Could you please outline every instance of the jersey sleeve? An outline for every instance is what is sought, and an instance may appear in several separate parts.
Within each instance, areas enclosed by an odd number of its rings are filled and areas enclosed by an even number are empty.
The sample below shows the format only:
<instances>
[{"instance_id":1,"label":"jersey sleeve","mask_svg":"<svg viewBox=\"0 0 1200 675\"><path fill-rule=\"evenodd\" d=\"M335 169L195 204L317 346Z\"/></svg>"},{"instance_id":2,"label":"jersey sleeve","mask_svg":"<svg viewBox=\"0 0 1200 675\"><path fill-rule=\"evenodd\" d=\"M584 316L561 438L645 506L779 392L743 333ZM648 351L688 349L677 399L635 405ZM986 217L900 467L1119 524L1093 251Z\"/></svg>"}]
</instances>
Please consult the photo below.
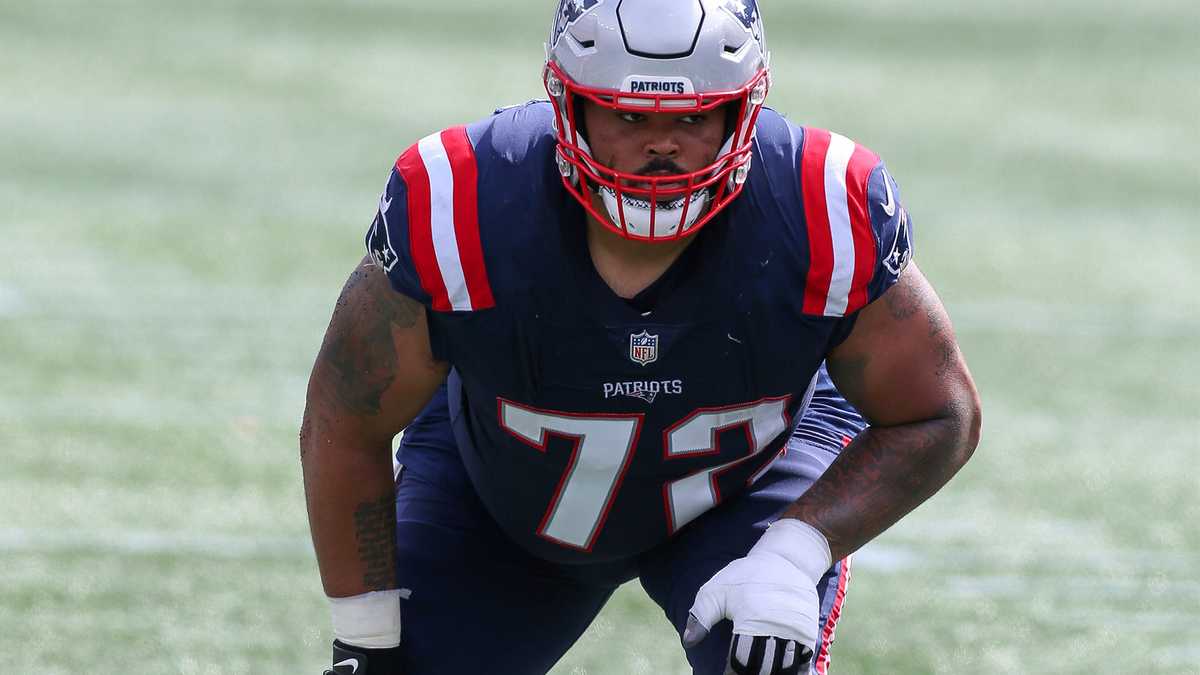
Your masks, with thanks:
<instances>
[{"instance_id":1,"label":"jersey sleeve","mask_svg":"<svg viewBox=\"0 0 1200 675\"><path fill-rule=\"evenodd\" d=\"M423 303L435 312L454 313L476 311L493 307L495 303L484 262L478 215L478 173L474 148L465 127L455 127L426 137L400 155L391 172L374 221L366 237L366 246L374 262L385 270L394 289Z\"/></svg>"},{"instance_id":2,"label":"jersey sleeve","mask_svg":"<svg viewBox=\"0 0 1200 675\"><path fill-rule=\"evenodd\" d=\"M412 257L409 243L409 230L407 200L407 187L398 169L393 166L381 197L375 217L367 233L365 242L368 254L377 266L385 271L392 287L398 292L419 301L428 306L431 302L431 296L422 288Z\"/></svg>"},{"instance_id":3,"label":"jersey sleeve","mask_svg":"<svg viewBox=\"0 0 1200 675\"><path fill-rule=\"evenodd\" d=\"M867 203L875 239L875 255L872 279L867 289L867 301L871 303L897 282L900 275L912 259L913 249L910 218L900 199L899 187L882 161L869 174L867 186Z\"/></svg>"},{"instance_id":4,"label":"jersey sleeve","mask_svg":"<svg viewBox=\"0 0 1200 675\"><path fill-rule=\"evenodd\" d=\"M803 310L805 314L847 319L879 297L896 282L913 254L909 218L899 199L899 190L880 158L870 150L838 134L820 129L805 128L801 155L801 190L809 250L809 264L806 274Z\"/></svg>"}]
</instances>

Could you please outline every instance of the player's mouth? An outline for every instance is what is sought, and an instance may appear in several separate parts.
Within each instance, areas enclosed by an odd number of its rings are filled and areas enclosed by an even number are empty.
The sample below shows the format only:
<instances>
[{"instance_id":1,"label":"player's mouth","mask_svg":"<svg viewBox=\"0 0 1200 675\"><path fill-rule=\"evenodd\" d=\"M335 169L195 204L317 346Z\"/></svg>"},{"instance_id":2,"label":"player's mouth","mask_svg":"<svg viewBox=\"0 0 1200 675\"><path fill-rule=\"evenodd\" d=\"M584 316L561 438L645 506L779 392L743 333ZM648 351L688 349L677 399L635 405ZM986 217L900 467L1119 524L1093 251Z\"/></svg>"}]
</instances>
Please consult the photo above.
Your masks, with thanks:
<instances>
[{"instance_id":1,"label":"player's mouth","mask_svg":"<svg viewBox=\"0 0 1200 675\"><path fill-rule=\"evenodd\" d=\"M670 194L670 193L684 190L687 186L687 181L680 180L667 182L644 180L627 180L623 181L626 186L639 190L649 191L653 189ZM644 174L648 177L653 178L664 176L680 175L678 174L663 172L655 172L651 174Z\"/></svg>"}]
</instances>

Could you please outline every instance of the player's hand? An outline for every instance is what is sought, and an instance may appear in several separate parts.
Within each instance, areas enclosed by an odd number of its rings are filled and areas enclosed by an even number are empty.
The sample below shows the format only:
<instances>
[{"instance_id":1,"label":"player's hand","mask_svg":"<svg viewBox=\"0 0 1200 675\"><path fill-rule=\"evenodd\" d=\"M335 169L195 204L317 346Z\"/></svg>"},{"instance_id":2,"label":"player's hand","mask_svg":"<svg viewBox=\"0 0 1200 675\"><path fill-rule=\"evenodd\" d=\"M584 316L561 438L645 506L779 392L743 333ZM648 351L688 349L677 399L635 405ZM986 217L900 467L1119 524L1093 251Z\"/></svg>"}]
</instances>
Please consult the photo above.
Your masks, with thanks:
<instances>
[{"instance_id":1,"label":"player's hand","mask_svg":"<svg viewBox=\"0 0 1200 675\"><path fill-rule=\"evenodd\" d=\"M714 624L725 618L732 620L734 634L730 649L730 669L735 673L786 675L806 673L816 646L819 617L819 600L815 585L831 565L828 543L819 532L799 520L785 519L772 525L745 557L732 561L699 589L683 637L683 645L689 649L704 639Z\"/></svg>"},{"instance_id":2,"label":"player's hand","mask_svg":"<svg viewBox=\"0 0 1200 675\"><path fill-rule=\"evenodd\" d=\"M398 647L387 649L370 649L347 645L335 640L333 644L333 653L332 668L325 671L323 675L403 675Z\"/></svg>"}]
</instances>

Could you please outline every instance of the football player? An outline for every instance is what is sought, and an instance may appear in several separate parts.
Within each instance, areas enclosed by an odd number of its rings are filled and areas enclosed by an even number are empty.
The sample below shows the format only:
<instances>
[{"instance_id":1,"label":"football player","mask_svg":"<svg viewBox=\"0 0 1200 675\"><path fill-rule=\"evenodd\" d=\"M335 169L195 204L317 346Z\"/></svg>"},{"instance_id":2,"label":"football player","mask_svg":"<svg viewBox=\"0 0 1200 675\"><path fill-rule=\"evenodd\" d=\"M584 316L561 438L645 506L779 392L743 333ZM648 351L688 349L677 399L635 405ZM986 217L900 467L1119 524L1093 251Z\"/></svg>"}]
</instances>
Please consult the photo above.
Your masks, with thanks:
<instances>
[{"instance_id":1,"label":"football player","mask_svg":"<svg viewBox=\"0 0 1200 675\"><path fill-rule=\"evenodd\" d=\"M368 253L343 288L311 377L300 439L308 512L324 589L332 605L335 674L545 673L579 637L618 585L636 577L678 632L694 673L825 673L853 553L941 488L969 457L979 439L979 399L941 303L911 258L910 224L896 184L876 154L838 134L794 124L763 105L772 82L762 22L753 0L562 0L553 21L542 79L550 99L498 111L484 120L431 134L399 155L366 238ZM397 475L391 471L390 443L403 430Z\"/></svg>"}]
</instances>

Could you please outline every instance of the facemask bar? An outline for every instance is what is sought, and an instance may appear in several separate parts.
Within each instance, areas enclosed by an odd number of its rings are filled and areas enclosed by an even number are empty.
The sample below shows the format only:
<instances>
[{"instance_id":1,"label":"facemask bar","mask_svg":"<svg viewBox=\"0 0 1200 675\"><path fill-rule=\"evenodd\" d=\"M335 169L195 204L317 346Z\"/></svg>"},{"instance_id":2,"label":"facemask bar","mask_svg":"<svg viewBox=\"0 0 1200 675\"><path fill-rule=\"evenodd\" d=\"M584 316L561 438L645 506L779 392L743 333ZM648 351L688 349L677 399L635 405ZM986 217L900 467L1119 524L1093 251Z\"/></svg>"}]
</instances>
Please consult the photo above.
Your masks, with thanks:
<instances>
[{"instance_id":1,"label":"facemask bar","mask_svg":"<svg viewBox=\"0 0 1200 675\"><path fill-rule=\"evenodd\" d=\"M673 241L690 234L709 221L742 191L750 168L754 126L769 88L769 73L764 68L743 87L733 91L692 94L646 94L587 87L573 83L554 62L548 62L544 74L544 83L554 105L559 144L556 158L565 188L602 224L625 238L647 241ZM736 122L730 137L712 164L691 173L665 176L643 176L618 171L602 164L592 156L586 140L578 132L575 95L608 109L622 112L683 114L708 112L736 101ZM650 212L649 234L631 232L625 213L626 198L648 202ZM589 183L598 190L606 188L616 194L617 217L602 213L593 205ZM677 221L662 227L656 222L662 202L681 202L683 207ZM699 191L709 191L713 197L700 205L709 209L692 223L687 221ZM661 187L672 183L682 183L680 187ZM634 182L648 186L640 187L628 184Z\"/></svg>"}]
</instances>

